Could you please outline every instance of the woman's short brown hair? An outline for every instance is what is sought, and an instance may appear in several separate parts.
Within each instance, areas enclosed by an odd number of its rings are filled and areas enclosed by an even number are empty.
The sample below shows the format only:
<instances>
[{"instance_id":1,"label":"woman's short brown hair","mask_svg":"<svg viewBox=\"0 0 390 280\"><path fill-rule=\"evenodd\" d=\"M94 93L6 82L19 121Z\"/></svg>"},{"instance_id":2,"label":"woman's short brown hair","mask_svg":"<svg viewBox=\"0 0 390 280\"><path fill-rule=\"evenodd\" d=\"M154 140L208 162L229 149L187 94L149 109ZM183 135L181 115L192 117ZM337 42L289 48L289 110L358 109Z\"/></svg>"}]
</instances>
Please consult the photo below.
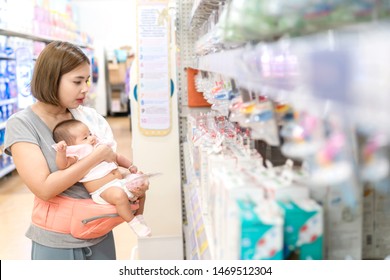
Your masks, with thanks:
<instances>
[{"instance_id":1,"label":"woman's short brown hair","mask_svg":"<svg viewBox=\"0 0 390 280\"><path fill-rule=\"evenodd\" d=\"M61 41L53 41L46 46L40 54L35 64L31 84L31 91L33 96L38 100L42 102L58 106L60 103L58 93L59 84L62 76L63 75L73 70L82 64L86 62L90 65L90 62L88 58L80 48L70 43Z\"/></svg>"}]
</instances>

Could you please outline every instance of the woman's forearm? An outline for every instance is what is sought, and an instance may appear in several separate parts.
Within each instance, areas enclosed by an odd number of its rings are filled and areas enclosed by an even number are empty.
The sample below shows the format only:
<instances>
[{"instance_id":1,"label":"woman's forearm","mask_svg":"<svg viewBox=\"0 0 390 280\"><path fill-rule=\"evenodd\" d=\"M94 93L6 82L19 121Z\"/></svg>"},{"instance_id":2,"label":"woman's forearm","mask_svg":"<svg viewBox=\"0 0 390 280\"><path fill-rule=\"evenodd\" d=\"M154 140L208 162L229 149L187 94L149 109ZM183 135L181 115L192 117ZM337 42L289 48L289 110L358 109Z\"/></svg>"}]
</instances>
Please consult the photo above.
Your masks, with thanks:
<instances>
[{"instance_id":1,"label":"woman's forearm","mask_svg":"<svg viewBox=\"0 0 390 280\"><path fill-rule=\"evenodd\" d=\"M18 172L23 181L32 192L38 197L44 200L48 200L64 191L76 183L90 171L92 167L101 162L107 154L102 151L102 153L94 153L79 161L65 170L61 170L54 172L50 172L48 165L45 158L38 145L27 143L15 143L11 148L13 159Z\"/></svg>"},{"instance_id":2,"label":"woman's forearm","mask_svg":"<svg viewBox=\"0 0 390 280\"><path fill-rule=\"evenodd\" d=\"M61 170L65 169L70 166L69 161L68 163L68 158L67 158L65 153L59 152L57 152L56 157L56 164L58 169Z\"/></svg>"},{"instance_id":3,"label":"woman's forearm","mask_svg":"<svg viewBox=\"0 0 390 280\"><path fill-rule=\"evenodd\" d=\"M47 191L48 199L49 199L61 193L82 179L91 169L102 161L101 155L97 154L92 154L78 161L74 164L63 170L61 170L51 173L47 178L44 185L51 186L57 185L55 187L47 187L53 191Z\"/></svg>"}]
</instances>

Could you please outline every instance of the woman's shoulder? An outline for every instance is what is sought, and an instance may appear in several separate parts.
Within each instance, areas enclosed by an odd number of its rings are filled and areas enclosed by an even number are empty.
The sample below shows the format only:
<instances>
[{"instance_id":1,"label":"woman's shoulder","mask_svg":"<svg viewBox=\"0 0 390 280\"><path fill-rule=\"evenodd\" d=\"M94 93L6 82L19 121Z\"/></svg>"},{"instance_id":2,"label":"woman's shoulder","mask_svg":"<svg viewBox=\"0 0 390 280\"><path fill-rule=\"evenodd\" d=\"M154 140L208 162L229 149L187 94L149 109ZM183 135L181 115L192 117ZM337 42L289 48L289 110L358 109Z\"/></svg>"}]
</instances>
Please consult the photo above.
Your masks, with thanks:
<instances>
[{"instance_id":1,"label":"woman's shoulder","mask_svg":"<svg viewBox=\"0 0 390 280\"><path fill-rule=\"evenodd\" d=\"M11 122L16 120L27 121L31 121L34 113L32 111L30 107L28 107L26 108L21 110L11 115L7 122Z\"/></svg>"}]
</instances>

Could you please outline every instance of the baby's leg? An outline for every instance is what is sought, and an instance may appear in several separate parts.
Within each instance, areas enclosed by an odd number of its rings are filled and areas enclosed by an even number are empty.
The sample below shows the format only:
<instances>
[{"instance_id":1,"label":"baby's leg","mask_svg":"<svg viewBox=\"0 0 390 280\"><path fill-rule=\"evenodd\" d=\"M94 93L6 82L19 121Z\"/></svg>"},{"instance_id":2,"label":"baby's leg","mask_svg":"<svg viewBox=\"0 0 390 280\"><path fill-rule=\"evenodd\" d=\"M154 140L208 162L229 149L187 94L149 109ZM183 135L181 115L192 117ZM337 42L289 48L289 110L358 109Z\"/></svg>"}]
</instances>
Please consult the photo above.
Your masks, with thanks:
<instances>
[{"instance_id":1,"label":"baby's leg","mask_svg":"<svg viewBox=\"0 0 390 280\"><path fill-rule=\"evenodd\" d=\"M134 214L135 216L142 215L144 211L145 201L146 197L145 195L143 196L138 198L139 203L139 207Z\"/></svg>"},{"instance_id":2,"label":"baby's leg","mask_svg":"<svg viewBox=\"0 0 390 280\"><path fill-rule=\"evenodd\" d=\"M139 201L139 207L135 213L134 212L135 218L135 219L139 220L142 223L147 226L147 224L143 215L144 208L145 202L145 196L141 197L140 197L138 201ZM152 236L151 229L150 230L149 236Z\"/></svg>"},{"instance_id":3,"label":"baby's leg","mask_svg":"<svg viewBox=\"0 0 390 280\"><path fill-rule=\"evenodd\" d=\"M140 237L145 237L150 236L151 232L150 228L142 222L136 217L135 218L131 208L129 199L127 195L122 188L115 187L110 187L101 193L101 197L109 203L115 205L118 213L129 225L134 232Z\"/></svg>"},{"instance_id":4,"label":"baby's leg","mask_svg":"<svg viewBox=\"0 0 390 280\"><path fill-rule=\"evenodd\" d=\"M115 206L120 217L122 217L126 222L130 222L134 217L133 213L130 206L129 200L126 194L121 188L115 187L110 187L103 191L100 195L105 201Z\"/></svg>"}]
</instances>

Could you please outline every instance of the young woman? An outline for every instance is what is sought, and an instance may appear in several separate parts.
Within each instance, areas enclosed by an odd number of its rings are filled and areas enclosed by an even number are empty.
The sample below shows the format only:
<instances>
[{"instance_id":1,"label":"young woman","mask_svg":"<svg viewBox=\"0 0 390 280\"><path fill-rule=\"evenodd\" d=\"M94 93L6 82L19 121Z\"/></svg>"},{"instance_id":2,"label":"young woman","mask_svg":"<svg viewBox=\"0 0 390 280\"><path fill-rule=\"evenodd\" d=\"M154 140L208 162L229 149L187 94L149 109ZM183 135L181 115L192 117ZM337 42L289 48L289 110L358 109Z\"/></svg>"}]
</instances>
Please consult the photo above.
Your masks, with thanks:
<instances>
[{"instance_id":1,"label":"young woman","mask_svg":"<svg viewBox=\"0 0 390 280\"><path fill-rule=\"evenodd\" d=\"M78 181L86 175L94 166L103 161L115 161L116 155L112 148L105 145L99 145L91 154L64 170L58 170L55 162L56 152L51 146L55 143L52 137L52 130L59 122L73 118L81 120L86 123L92 132L102 138L113 138L112 132L106 120L93 109L81 106L89 89L90 69L90 62L86 55L77 47L67 42L55 41L46 46L37 59L31 83L31 91L37 102L31 106L13 115L7 122L4 149L6 153L12 155L17 170L22 180L36 197L36 201L49 201L59 195L74 198L89 198L88 192ZM26 234L32 241L32 259L50 259L71 260L78 259L111 260L116 258L114 241L112 232L100 237L91 239L78 239L69 234L38 226L34 221L35 215L50 215L53 207L46 208L47 213L42 213L43 209L34 208L32 222ZM131 190L136 197L143 196L148 188L147 183L137 190Z\"/></svg>"}]
</instances>

